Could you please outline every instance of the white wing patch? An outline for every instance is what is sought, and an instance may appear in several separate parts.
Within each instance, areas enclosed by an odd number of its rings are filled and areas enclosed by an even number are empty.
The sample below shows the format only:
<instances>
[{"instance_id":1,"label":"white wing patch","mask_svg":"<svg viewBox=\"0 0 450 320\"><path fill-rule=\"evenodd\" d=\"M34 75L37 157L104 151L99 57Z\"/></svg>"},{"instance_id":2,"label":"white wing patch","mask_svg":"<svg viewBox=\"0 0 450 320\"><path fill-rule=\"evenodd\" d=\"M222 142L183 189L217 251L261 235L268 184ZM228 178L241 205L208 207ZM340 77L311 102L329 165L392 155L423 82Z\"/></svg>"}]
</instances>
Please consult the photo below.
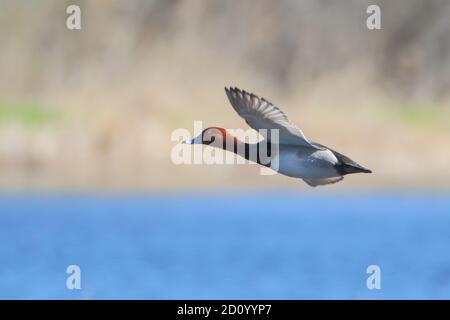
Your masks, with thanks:
<instances>
[{"instance_id":1,"label":"white wing patch","mask_svg":"<svg viewBox=\"0 0 450 320\"><path fill-rule=\"evenodd\" d=\"M258 131L262 129L267 129L268 132L272 129L279 129L279 144L289 144L302 146L320 150L320 147L312 145L306 138L301 130L289 121L286 115L278 108L268 101L253 94L236 88L224 88L231 104L237 113L246 121L249 126ZM263 134L265 139L270 140L268 136Z\"/></svg>"}]
</instances>

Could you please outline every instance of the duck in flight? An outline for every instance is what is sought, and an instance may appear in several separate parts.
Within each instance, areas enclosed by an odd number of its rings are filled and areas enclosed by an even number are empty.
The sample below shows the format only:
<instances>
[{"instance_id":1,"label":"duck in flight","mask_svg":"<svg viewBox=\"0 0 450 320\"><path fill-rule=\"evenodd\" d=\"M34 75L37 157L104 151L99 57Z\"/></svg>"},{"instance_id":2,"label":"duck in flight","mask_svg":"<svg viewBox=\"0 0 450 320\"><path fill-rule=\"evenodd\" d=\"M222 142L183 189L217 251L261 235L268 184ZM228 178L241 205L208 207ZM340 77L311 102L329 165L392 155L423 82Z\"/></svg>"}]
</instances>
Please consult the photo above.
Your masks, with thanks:
<instances>
[{"instance_id":1,"label":"duck in flight","mask_svg":"<svg viewBox=\"0 0 450 320\"><path fill-rule=\"evenodd\" d=\"M361 173L372 173L370 170L358 164L346 156L318 143L308 140L300 129L289 121L286 115L277 107L268 101L253 94L237 88L224 88L231 104L235 110L246 122L252 128L261 133L269 149L276 150L270 157L277 157L277 172L286 176L303 179L307 184L314 187L320 185L332 184L341 181L346 174ZM269 166L259 158L259 153L255 160L250 156L250 149L255 146L258 150L262 142L255 144L250 144L242 142L222 128L218 127L211 127L206 129L197 137L184 143L191 144L202 144L209 145L233 152L245 158L265 166ZM278 139L271 139L270 133L273 129L278 130ZM270 148L272 143L277 143L277 148ZM225 143L228 139L232 139L233 144Z\"/></svg>"}]
</instances>

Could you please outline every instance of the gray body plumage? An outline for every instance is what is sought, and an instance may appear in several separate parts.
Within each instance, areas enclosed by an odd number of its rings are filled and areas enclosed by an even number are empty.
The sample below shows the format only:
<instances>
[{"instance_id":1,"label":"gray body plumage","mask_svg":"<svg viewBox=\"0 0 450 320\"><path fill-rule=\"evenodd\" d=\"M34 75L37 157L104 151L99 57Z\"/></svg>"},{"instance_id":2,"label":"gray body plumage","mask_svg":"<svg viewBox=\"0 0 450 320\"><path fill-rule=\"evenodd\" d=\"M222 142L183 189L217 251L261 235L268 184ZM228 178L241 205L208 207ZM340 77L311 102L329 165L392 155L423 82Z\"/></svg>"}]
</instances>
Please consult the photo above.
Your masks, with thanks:
<instances>
[{"instance_id":1,"label":"gray body plumage","mask_svg":"<svg viewBox=\"0 0 450 320\"><path fill-rule=\"evenodd\" d=\"M283 175L302 179L310 186L324 185L341 181L346 174L363 172L370 173L371 171L358 164L346 156L318 143L309 141L300 129L289 121L286 115L277 107L265 99L237 88L224 88L232 106L239 115L246 121L248 125L262 134L266 143L277 146L272 148L271 157L276 164L275 170ZM208 129L206 129L199 138L193 139L191 143L205 143L203 136ZM273 138L270 133L273 128L278 134L278 139ZM221 128L214 128L222 131L225 139L227 135L226 130ZM248 153L240 156L248 158ZM258 159L253 160L264 165ZM225 145L217 146L226 149ZM261 147L261 141L256 147ZM237 153L234 149L229 151ZM249 149L251 145L246 144Z\"/></svg>"}]
</instances>

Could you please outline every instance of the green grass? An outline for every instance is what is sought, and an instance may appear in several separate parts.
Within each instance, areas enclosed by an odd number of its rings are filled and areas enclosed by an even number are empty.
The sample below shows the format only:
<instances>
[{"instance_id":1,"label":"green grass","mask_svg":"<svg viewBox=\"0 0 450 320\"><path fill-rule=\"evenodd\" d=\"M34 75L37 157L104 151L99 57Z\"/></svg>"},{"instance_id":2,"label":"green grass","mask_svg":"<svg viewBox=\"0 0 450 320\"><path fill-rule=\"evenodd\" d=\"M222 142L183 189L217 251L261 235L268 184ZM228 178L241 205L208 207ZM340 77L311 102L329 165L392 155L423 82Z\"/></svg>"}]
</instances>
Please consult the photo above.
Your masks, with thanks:
<instances>
[{"instance_id":1,"label":"green grass","mask_svg":"<svg viewBox=\"0 0 450 320\"><path fill-rule=\"evenodd\" d=\"M405 104L401 105L395 105L388 109L390 111L384 116L388 116L392 120L400 122L413 127L440 127L444 126L448 127L450 122L450 110L447 108L443 108L442 106L430 104Z\"/></svg>"},{"instance_id":2,"label":"green grass","mask_svg":"<svg viewBox=\"0 0 450 320\"><path fill-rule=\"evenodd\" d=\"M7 123L15 123L20 124L27 127L39 127L54 121L59 117L55 110L41 104L30 102L10 102L0 101L0 125Z\"/></svg>"}]
</instances>

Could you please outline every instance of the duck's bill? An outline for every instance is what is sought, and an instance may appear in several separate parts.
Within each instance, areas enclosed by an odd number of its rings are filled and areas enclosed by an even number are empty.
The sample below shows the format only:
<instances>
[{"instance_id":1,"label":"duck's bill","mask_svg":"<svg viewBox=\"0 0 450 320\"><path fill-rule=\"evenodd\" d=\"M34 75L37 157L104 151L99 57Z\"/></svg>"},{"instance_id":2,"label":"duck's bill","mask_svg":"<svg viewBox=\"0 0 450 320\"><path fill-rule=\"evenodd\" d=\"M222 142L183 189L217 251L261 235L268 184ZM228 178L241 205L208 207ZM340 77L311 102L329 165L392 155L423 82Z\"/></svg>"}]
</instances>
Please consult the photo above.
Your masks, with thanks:
<instances>
[{"instance_id":1,"label":"duck's bill","mask_svg":"<svg viewBox=\"0 0 450 320\"><path fill-rule=\"evenodd\" d=\"M200 135L198 136L193 139L189 139L182 142L182 144L202 144L202 136Z\"/></svg>"},{"instance_id":2,"label":"duck's bill","mask_svg":"<svg viewBox=\"0 0 450 320\"><path fill-rule=\"evenodd\" d=\"M192 139L188 140L182 141L182 144L195 144L194 139Z\"/></svg>"}]
</instances>

